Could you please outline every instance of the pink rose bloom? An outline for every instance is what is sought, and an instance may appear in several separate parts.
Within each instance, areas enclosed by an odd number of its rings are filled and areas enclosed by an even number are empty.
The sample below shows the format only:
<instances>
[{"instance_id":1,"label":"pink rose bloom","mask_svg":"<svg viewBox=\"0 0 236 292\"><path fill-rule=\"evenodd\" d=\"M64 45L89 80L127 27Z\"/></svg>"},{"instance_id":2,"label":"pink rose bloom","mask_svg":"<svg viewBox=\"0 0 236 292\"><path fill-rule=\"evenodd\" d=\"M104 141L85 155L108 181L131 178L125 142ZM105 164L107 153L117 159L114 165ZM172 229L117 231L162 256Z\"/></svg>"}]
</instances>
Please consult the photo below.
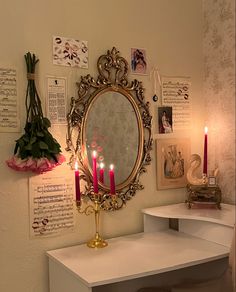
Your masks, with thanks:
<instances>
[{"instance_id":1,"label":"pink rose bloom","mask_svg":"<svg viewBox=\"0 0 236 292\"><path fill-rule=\"evenodd\" d=\"M31 170L38 173L43 173L49 171L50 171L57 166L63 164L61 163L65 162L65 157L61 154L59 154L56 156L58 161L57 163L55 160L49 160L46 158L41 158L37 160L37 167L35 170Z\"/></svg>"},{"instance_id":2,"label":"pink rose bloom","mask_svg":"<svg viewBox=\"0 0 236 292\"><path fill-rule=\"evenodd\" d=\"M56 156L58 161L57 165L60 165L67 160L65 158L64 155L60 154L59 154L57 155Z\"/></svg>"},{"instance_id":3,"label":"pink rose bloom","mask_svg":"<svg viewBox=\"0 0 236 292\"><path fill-rule=\"evenodd\" d=\"M62 164L64 161L65 163L65 157L61 154L56 155L58 162L54 160L49 160L45 157L37 159L30 157L27 158L22 160L22 159L15 155L11 158L6 161L7 165L11 168L17 171L31 171L37 173L43 173L49 171L50 171L55 167Z\"/></svg>"},{"instance_id":4,"label":"pink rose bloom","mask_svg":"<svg viewBox=\"0 0 236 292\"><path fill-rule=\"evenodd\" d=\"M11 168L17 171L27 171L26 163L27 159L22 160L22 159L16 156L13 156L13 157L6 161L7 165Z\"/></svg>"},{"instance_id":5,"label":"pink rose bloom","mask_svg":"<svg viewBox=\"0 0 236 292\"><path fill-rule=\"evenodd\" d=\"M29 157L26 162L26 167L28 171L32 170L37 168L37 164L36 160L31 157Z\"/></svg>"},{"instance_id":6,"label":"pink rose bloom","mask_svg":"<svg viewBox=\"0 0 236 292\"><path fill-rule=\"evenodd\" d=\"M40 173L46 172L52 169L50 162L47 158L39 158L41 159L37 159L36 164L37 162L37 165L35 169L31 169L33 172Z\"/></svg>"}]
</instances>

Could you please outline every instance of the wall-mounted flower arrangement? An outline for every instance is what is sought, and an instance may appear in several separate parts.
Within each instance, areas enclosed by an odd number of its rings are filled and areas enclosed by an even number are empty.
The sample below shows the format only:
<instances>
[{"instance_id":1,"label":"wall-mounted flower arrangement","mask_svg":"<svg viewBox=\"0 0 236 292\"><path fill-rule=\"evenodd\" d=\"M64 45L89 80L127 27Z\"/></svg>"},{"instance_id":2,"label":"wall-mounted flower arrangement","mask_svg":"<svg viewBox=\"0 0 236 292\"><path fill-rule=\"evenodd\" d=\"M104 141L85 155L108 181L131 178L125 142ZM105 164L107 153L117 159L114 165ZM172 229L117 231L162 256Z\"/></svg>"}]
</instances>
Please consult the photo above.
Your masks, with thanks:
<instances>
[{"instance_id":1,"label":"wall-mounted flower arrangement","mask_svg":"<svg viewBox=\"0 0 236 292\"><path fill-rule=\"evenodd\" d=\"M35 69L39 59L37 59L35 55L28 52L25 56L27 71L28 86L27 87L25 104L26 108L26 122L23 135L16 141L14 152L14 156L6 161L7 165L11 168L18 171L30 171L38 173L42 173L51 170L58 165L65 161L65 157L61 153L61 146L51 134L48 129L51 125L50 121L45 116L44 118L40 98L38 94L35 83Z\"/></svg>"}]
</instances>

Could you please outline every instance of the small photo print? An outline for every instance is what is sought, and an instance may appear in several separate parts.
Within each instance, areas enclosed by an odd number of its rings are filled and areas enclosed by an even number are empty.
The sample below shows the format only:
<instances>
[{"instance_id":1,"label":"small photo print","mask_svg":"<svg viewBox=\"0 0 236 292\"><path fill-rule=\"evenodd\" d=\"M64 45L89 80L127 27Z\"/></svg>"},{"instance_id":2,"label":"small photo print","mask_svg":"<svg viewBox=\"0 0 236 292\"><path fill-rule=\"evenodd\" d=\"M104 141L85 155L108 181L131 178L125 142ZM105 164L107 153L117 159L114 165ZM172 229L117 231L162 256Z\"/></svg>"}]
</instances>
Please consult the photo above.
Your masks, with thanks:
<instances>
[{"instance_id":1,"label":"small photo print","mask_svg":"<svg viewBox=\"0 0 236 292\"><path fill-rule=\"evenodd\" d=\"M58 65L76 67L84 68L88 68L88 42L86 41L79 40L63 37L57 36L53 36L53 64Z\"/></svg>"},{"instance_id":2,"label":"small photo print","mask_svg":"<svg viewBox=\"0 0 236 292\"><path fill-rule=\"evenodd\" d=\"M136 74L146 75L147 73L147 66L146 51L145 49L131 48L131 73Z\"/></svg>"},{"instance_id":3,"label":"small photo print","mask_svg":"<svg viewBox=\"0 0 236 292\"><path fill-rule=\"evenodd\" d=\"M161 134L165 134L172 133L173 131L172 111L172 107L158 107L158 133Z\"/></svg>"}]
</instances>

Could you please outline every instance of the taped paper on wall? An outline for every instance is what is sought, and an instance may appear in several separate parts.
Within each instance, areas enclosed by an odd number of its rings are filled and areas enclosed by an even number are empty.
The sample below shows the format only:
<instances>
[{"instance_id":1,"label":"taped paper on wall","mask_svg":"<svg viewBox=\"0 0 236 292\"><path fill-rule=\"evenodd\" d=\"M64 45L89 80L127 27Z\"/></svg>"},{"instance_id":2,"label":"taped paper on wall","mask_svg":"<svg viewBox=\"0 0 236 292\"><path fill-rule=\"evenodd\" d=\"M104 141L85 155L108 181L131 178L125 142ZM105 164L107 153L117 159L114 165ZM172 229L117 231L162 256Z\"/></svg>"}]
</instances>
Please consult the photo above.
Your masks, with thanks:
<instances>
[{"instance_id":1,"label":"taped paper on wall","mask_svg":"<svg viewBox=\"0 0 236 292\"><path fill-rule=\"evenodd\" d=\"M19 110L18 106L17 93L17 77L16 70L14 69L10 69L0 68L0 132L19 132L20 130Z\"/></svg>"},{"instance_id":2,"label":"taped paper on wall","mask_svg":"<svg viewBox=\"0 0 236 292\"><path fill-rule=\"evenodd\" d=\"M68 232L69 231L73 231L75 223L74 200L74 182L72 177L65 177L65 174L61 175L52 175L52 173L48 173L36 176L29 179L30 212L30 236L35 238L56 235L60 235Z\"/></svg>"},{"instance_id":3,"label":"taped paper on wall","mask_svg":"<svg viewBox=\"0 0 236 292\"><path fill-rule=\"evenodd\" d=\"M64 37L58 36L53 36L53 64L58 65L83 68L88 68L88 41L81 40Z\"/></svg>"},{"instance_id":4,"label":"taped paper on wall","mask_svg":"<svg viewBox=\"0 0 236 292\"><path fill-rule=\"evenodd\" d=\"M185 129L191 127L191 102L190 85L191 85L189 77L162 77L162 106L171 106L173 110L173 130Z\"/></svg>"},{"instance_id":5,"label":"taped paper on wall","mask_svg":"<svg viewBox=\"0 0 236 292\"><path fill-rule=\"evenodd\" d=\"M66 85L67 81L66 78L60 77L47 77L47 113L48 117L52 124L65 124L67 123L66 118L66 113L67 115L66 108L66 90L67 86Z\"/></svg>"}]
</instances>

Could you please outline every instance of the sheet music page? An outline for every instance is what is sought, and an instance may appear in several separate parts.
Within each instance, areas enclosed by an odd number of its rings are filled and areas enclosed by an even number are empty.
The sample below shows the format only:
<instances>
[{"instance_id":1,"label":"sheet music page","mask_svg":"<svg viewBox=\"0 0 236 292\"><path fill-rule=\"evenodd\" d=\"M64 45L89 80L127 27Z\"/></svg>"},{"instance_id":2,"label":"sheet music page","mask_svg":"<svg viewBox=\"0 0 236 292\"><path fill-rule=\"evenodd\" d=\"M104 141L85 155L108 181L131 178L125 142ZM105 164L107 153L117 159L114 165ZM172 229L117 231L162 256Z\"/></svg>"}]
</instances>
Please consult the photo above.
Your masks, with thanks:
<instances>
[{"instance_id":1,"label":"sheet music page","mask_svg":"<svg viewBox=\"0 0 236 292\"><path fill-rule=\"evenodd\" d=\"M58 235L73 231L75 223L74 200L74 183L73 176L65 175L65 173L61 174L53 174L53 171L48 173L32 177L29 179L30 213L30 236L34 238L47 236Z\"/></svg>"},{"instance_id":2,"label":"sheet music page","mask_svg":"<svg viewBox=\"0 0 236 292\"><path fill-rule=\"evenodd\" d=\"M18 106L17 95L17 77L16 70L12 69L0 68L0 132L19 132L20 130L19 110Z\"/></svg>"},{"instance_id":3,"label":"sheet music page","mask_svg":"<svg viewBox=\"0 0 236 292\"><path fill-rule=\"evenodd\" d=\"M172 106L173 118L173 129L176 130L182 129L186 129L191 127L191 102L190 85L191 85L189 77L162 77L162 105L167 106Z\"/></svg>"},{"instance_id":4,"label":"sheet music page","mask_svg":"<svg viewBox=\"0 0 236 292\"><path fill-rule=\"evenodd\" d=\"M67 113L66 108L66 78L60 77L47 77L47 113L48 117L52 124L66 124L67 122L66 117Z\"/></svg>"}]
</instances>

